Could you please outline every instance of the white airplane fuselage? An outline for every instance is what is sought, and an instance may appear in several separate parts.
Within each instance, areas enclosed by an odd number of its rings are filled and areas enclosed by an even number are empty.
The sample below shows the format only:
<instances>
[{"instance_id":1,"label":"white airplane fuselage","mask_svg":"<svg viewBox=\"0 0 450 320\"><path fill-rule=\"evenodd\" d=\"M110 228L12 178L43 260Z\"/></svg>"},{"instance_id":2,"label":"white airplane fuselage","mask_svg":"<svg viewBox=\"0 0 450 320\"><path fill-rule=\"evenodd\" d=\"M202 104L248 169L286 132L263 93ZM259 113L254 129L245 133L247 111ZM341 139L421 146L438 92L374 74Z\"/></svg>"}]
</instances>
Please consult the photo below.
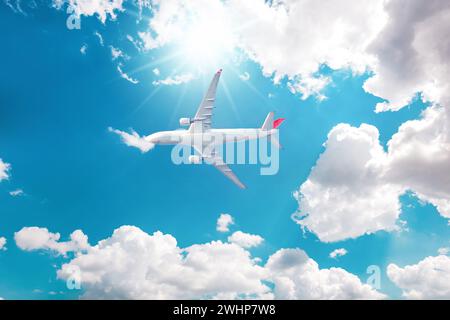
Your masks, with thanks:
<instances>
[{"instance_id":1,"label":"white airplane fuselage","mask_svg":"<svg viewBox=\"0 0 450 320\"><path fill-rule=\"evenodd\" d=\"M240 141L253 140L270 136L277 132L277 129L266 130L249 128L250 129L211 129L205 132L193 132L189 130L183 130L163 131L152 134L145 137L145 140L154 144L165 145L169 145L184 144L189 145L208 144L212 143L217 144Z\"/></svg>"}]
</instances>

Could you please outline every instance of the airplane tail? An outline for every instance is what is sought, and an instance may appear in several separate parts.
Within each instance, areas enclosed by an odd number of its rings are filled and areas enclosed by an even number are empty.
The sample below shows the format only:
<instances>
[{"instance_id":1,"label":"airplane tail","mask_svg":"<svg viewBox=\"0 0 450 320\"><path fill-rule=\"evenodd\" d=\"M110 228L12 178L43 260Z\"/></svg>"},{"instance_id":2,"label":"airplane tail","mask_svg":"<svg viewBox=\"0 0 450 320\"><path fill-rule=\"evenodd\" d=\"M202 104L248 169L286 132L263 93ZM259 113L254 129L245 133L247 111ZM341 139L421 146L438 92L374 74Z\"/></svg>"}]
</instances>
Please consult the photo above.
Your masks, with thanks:
<instances>
[{"instance_id":1,"label":"airplane tail","mask_svg":"<svg viewBox=\"0 0 450 320\"><path fill-rule=\"evenodd\" d=\"M274 112L269 112L261 128L261 130L267 131L272 129L273 128L273 124Z\"/></svg>"},{"instance_id":2,"label":"airplane tail","mask_svg":"<svg viewBox=\"0 0 450 320\"><path fill-rule=\"evenodd\" d=\"M269 112L261 128L261 130L268 131L273 129L277 129L285 119L283 118L275 119L274 121L274 112Z\"/></svg>"},{"instance_id":3,"label":"airplane tail","mask_svg":"<svg viewBox=\"0 0 450 320\"><path fill-rule=\"evenodd\" d=\"M274 112L269 112L260 130L267 131L274 129L278 129L278 128L285 119L283 118L275 119L274 121ZM277 136L271 135L269 137L271 143L275 145L278 148L282 148L282 147L278 140Z\"/></svg>"}]
</instances>

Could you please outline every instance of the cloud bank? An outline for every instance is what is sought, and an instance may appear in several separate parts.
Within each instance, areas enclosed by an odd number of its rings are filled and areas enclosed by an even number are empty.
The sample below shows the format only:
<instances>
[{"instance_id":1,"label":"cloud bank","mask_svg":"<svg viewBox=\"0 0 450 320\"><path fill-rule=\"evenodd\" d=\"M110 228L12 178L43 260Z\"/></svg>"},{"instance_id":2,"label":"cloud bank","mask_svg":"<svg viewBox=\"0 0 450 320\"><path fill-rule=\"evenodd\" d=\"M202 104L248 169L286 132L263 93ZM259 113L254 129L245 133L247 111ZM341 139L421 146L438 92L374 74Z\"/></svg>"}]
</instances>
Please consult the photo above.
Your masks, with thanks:
<instances>
[{"instance_id":1,"label":"cloud bank","mask_svg":"<svg viewBox=\"0 0 450 320\"><path fill-rule=\"evenodd\" d=\"M59 234L51 233L45 228L32 227L23 229L15 235L17 245L24 250L48 250L62 254L73 251L78 253L57 271L57 277L62 280L67 280L72 276L73 270L80 270L80 278L84 294L81 298L104 299L239 299L245 298L274 299L378 299L386 297L362 282L354 275L340 268L320 269L317 263L300 249L282 249L271 255L265 265L260 265L260 259L254 258L249 251L235 243L216 241L180 248L173 236L159 231L149 234L134 226L123 226L113 231L112 235L93 246L87 245L87 238L80 230L72 233L70 242L59 242ZM274 289L267 284L273 283Z\"/></svg>"}]
</instances>

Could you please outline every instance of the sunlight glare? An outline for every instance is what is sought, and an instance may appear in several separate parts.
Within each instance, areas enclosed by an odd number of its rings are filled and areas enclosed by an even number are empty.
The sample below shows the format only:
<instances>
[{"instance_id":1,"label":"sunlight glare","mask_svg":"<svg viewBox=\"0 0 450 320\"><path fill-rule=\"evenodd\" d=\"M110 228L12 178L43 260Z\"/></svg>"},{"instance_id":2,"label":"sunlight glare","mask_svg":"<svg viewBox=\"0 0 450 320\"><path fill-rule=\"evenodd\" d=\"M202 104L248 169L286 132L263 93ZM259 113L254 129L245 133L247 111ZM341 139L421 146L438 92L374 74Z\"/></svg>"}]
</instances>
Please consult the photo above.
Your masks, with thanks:
<instances>
[{"instance_id":1,"label":"sunlight glare","mask_svg":"<svg viewBox=\"0 0 450 320\"><path fill-rule=\"evenodd\" d=\"M217 68L223 67L233 54L234 46L234 41L231 29L224 19L216 16L207 16L197 20L192 21L191 25L189 25L182 40L180 49L185 60L186 64L200 70L204 69Z\"/></svg>"}]
</instances>

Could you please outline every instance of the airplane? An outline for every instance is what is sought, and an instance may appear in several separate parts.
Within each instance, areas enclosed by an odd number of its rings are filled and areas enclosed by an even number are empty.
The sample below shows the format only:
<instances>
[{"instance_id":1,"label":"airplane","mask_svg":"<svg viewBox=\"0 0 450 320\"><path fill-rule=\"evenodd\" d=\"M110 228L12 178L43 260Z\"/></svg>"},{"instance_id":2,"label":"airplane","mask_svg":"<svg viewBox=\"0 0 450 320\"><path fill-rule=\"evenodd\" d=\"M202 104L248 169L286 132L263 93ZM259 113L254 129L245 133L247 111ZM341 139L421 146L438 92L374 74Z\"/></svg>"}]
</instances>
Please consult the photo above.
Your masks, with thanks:
<instances>
[{"instance_id":1,"label":"airplane","mask_svg":"<svg viewBox=\"0 0 450 320\"><path fill-rule=\"evenodd\" d=\"M179 122L181 126L189 127L189 129L157 132L144 137L145 140L155 145L165 145L188 144L200 155L193 155L189 156L189 163L194 164L199 164L204 159L209 164L213 165L235 184L244 190L246 187L226 164L221 156L215 152L214 148L211 148L211 144L217 144L215 137L221 137L221 144L228 142L242 141L267 137L269 138L272 144L279 148L281 147L277 139L274 135L278 132L278 126L286 119L282 118L274 120L274 112L269 112L261 128L253 129L213 129L211 123L216 97L216 89L223 69L219 69L215 74L204 97L199 106L194 118L180 118Z\"/></svg>"}]
</instances>

